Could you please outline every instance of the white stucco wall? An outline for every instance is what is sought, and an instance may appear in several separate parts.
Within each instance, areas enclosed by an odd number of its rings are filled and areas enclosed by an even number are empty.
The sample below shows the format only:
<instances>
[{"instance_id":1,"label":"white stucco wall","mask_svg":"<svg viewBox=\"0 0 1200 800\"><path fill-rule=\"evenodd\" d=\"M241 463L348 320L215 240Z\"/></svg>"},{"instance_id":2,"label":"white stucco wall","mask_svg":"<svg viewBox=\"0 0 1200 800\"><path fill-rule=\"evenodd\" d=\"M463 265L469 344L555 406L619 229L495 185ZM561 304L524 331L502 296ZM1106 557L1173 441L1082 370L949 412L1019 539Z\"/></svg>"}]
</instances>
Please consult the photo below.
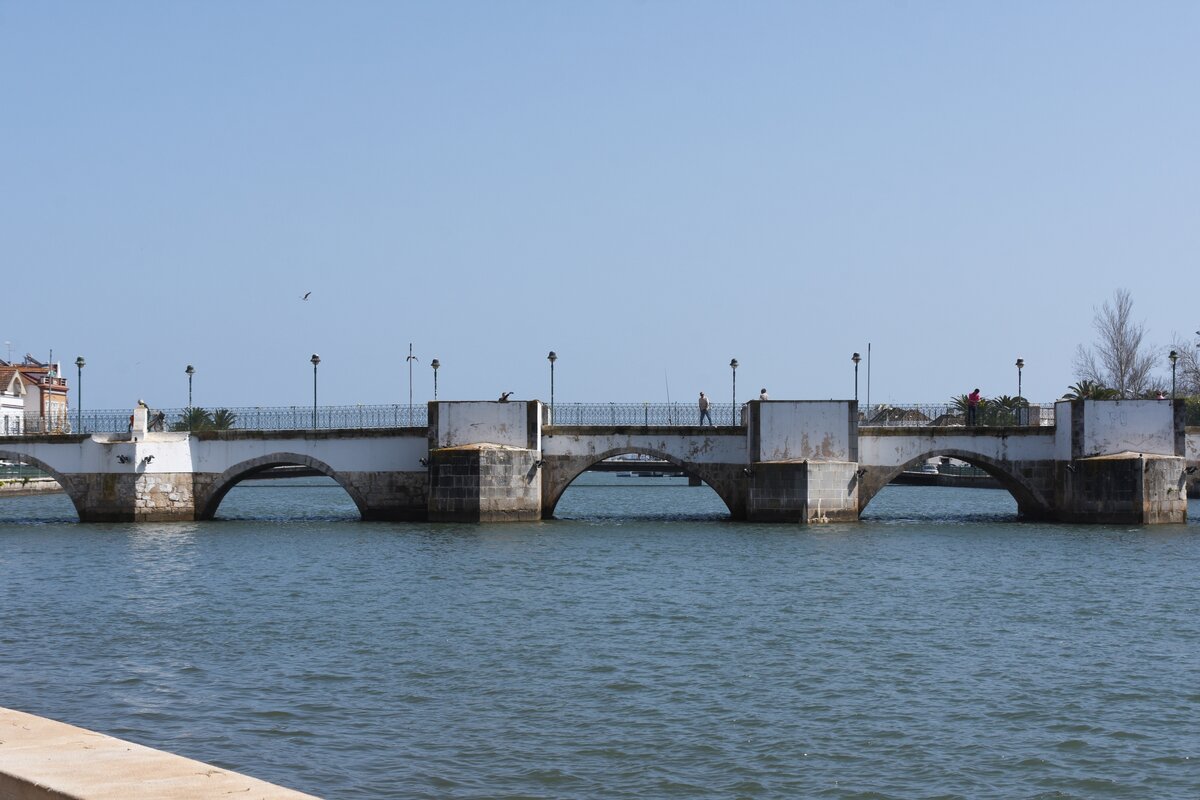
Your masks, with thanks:
<instances>
[{"instance_id":1,"label":"white stucco wall","mask_svg":"<svg viewBox=\"0 0 1200 800\"><path fill-rule=\"evenodd\" d=\"M467 401L463 402L438 402L437 407L438 430L436 442L438 447L452 447L474 444L494 444L522 448L530 446L529 416L527 408L531 403L541 405L538 401L501 402ZM540 427L533 432L534 446L540 438Z\"/></svg>"},{"instance_id":2,"label":"white stucco wall","mask_svg":"<svg viewBox=\"0 0 1200 800\"><path fill-rule=\"evenodd\" d=\"M853 461L850 432L850 401L766 401L753 403L752 407L757 409L759 436L759 451L755 460L762 461L810 460L815 461Z\"/></svg>"},{"instance_id":3,"label":"white stucco wall","mask_svg":"<svg viewBox=\"0 0 1200 800\"><path fill-rule=\"evenodd\" d=\"M1170 402L1151 400L1130 400L1126 401L1083 401L1084 437L1082 452L1084 456L1105 455L1126 452L1166 455L1175 455L1175 438L1173 408Z\"/></svg>"},{"instance_id":4,"label":"white stucco wall","mask_svg":"<svg viewBox=\"0 0 1200 800\"><path fill-rule=\"evenodd\" d=\"M1050 430L1031 427L1022 433L1005 436L981 436L962 433L962 429L931 429L928 435L913 436L875 435L860 431L859 444L859 464L885 467L898 467L931 454L949 451L978 454L993 461L1018 461L1051 459L1055 451L1055 438Z\"/></svg>"},{"instance_id":5,"label":"white stucco wall","mask_svg":"<svg viewBox=\"0 0 1200 800\"><path fill-rule=\"evenodd\" d=\"M281 453L295 453L309 456L326 464L336 471L422 471L427 468L419 462L428 454L428 441L424 435L406 436L315 439L255 439L224 441L193 441L191 449L192 466L182 468L199 472L222 472L234 465L253 459Z\"/></svg>"},{"instance_id":6,"label":"white stucco wall","mask_svg":"<svg viewBox=\"0 0 1200 800\"><path fill-rule=\"evenodd\" d=\"M351 438L307 438L199 440L186 433L149 433L143 441L129 442L114 436L95 436L78 443L50 443L20 442L0 444L0 452L31 455L61 473L92 472L132 473L221 472L246 461L276 454L291 453L310 456L337 471L422 471L426 467L419 462L428 452L427 439L424 435ZM130 458L126 464L119 461L121 454Z\"/></svg>"},{"instance_id":7,"label":"white stucco wall","mask_svg":"<svg viewBox=\"0 0 1200 800\"><path fill-rule=\"evenodd\" d=\"M678 435L646 434L576 435L555 434L542 439L542 454L553 456L592 456L597 460L619 454L638 452L668 455L687 463L714 464L748 464L746 438L744 434Z\"/></svg>"},{"instance_id":8,"label":"white stucco wall","mask_svg":"<svg viewBox=\"0 0 1200 800\"><path fill-rule=\"evenodd\" d=\"M1193 464L1200 462L1200 433L1189 433L1186 438L1186 459Z\"/></svg>"}]
</instances>

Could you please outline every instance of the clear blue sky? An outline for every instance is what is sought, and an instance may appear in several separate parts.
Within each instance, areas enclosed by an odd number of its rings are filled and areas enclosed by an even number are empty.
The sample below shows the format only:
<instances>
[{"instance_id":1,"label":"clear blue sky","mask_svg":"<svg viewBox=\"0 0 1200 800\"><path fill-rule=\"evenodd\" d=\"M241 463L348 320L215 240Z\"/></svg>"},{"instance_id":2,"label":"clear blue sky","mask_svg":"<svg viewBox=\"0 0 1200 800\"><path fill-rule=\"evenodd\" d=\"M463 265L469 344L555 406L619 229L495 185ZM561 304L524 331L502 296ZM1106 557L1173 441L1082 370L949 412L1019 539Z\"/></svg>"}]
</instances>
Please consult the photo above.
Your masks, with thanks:
<instances>
[{"instance_id":1,"label":"clear blue sky","mask_svg":"<svg viewBox=\"0 0 1200 800\"><path fill-rule=\"evenodd\" d=\"M1200 3L696 2L174 2L35 3L0 0L0 339L17 355L85 357L84 407L184 406L191 363L197 405L283 405L311 403L311 353L321 354L321 404L407 402L407 343L415 347L414 398L431 397L430 359L439 357L441 399L549 398L547 350L557 350L557 401L658 401L730 396L730 357L737 357L740 400L767 386L775 398L851 397L851 353L872 347L872 402L937 402L979 386L985 395L1016 394L1016 357L1025 358L1024 395L1048 402L1073 382L1073 350L1091 338L1094 309L1124 287L1164 357L1170 338L1200 329L1196 284L1200 277Z\"/></svg>"}]
</instances>

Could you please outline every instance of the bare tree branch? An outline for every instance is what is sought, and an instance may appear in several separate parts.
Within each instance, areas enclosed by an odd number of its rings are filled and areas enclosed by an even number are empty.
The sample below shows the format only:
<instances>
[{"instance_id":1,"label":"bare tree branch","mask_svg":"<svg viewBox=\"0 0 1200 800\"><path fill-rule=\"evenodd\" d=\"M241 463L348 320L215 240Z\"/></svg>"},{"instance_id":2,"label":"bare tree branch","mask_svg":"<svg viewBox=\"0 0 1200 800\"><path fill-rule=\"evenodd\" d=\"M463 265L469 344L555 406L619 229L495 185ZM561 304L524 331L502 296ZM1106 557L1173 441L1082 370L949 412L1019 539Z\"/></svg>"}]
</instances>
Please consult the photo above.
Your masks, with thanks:
<instances>
[{"instance_id":1,"label":"bare tree branch","mask_svg":"<svg viewBox=\"0 0 1200 800\"><path fill-rule=\"evenodd\" d=\"M1132 299L1128 290L1120 289L1115 292L1111 305L1107 300L1096 312L1093 324L1097 334L1097 341L1091 348L1080 345L1076 352L1075 367L1078 379L1092 381L1117 391L1121 398L1137 398L1149 388L1155 360L1152 354L1144 350L1145 325L1132 319Z\"/></svg>"}]
</instances>

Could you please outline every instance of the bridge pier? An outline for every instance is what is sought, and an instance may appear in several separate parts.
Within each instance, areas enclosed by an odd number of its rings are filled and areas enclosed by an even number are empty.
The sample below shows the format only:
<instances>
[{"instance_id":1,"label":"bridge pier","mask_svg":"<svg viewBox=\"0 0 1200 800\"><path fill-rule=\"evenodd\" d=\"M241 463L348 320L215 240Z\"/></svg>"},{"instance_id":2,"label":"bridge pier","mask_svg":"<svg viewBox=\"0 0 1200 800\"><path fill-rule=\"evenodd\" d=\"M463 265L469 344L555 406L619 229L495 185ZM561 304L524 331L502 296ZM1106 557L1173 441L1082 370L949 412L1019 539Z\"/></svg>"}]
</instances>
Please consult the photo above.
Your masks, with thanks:
<instances>
[{"instance_id":1,"label":"bridge pier","mask_svg":"<svg viewBox=\"0 0 1200 800\"><path fill-rule=\"evenodd\" d=\"M443 448L431 451L429 469L428 520L440 522L493 522L538 520L542 517L540 468L542 463L537 452L529 449L486 444Z\"/></svg>"},{"instance_id":2,"label":"bridge pier","mask_svg":"<svg viewBox=\"0 0 1200 800\"><path fill-rule=\"evenodd\" d=\"M1135 454L1120 454L1077 459L1061 464L1056 477L1056 518L1065 522L1108 524L1183 524L1187 516L1186 459L1182 457Z\"/></svg>"},{"instance_id":3,"label":"bridge pier","mask_svg":"<svg viewBox=\"0 0 1200 800\"><path fill-rule=\"evenodd\" d=\"M792 523L854 521L858 519L858 463L837 461L801 461L797 462L760 462L752 465L746 488L745 517L748 521Z\"/></svg>"},{"instance_id":4,"label":"bridge pier","mask_svg":"<svg viewBox=\"0 0 1200 800\"><path fill-rule=\"evenodd\" d=\"M94 473L69 476L70 486L64 486L74 501L82 522L156 522L191 521L197 519L193 493L195 475L188 473Z\"/></svg>"}]
</instances>

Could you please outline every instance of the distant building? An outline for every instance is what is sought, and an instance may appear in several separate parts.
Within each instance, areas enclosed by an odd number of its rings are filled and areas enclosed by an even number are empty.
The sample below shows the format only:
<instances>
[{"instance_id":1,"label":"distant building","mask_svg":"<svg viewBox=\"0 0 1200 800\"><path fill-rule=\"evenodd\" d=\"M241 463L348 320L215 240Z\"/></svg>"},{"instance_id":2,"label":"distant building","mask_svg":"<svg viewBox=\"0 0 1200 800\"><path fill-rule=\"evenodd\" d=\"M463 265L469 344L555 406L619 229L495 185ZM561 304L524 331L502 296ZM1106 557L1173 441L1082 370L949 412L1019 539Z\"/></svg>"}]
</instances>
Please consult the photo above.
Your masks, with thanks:
<instances>
[{"instance_id":1,"label":"distant building","mask_svg":"<svg viewBox=\"0 0 1200 800\"><path fill-rule=\"evenodd\" d=\"M23 379L17 369L0 360L0 432L4 435L15 435L21 433L25 406L26 392Z\"/></svg>"},{"instance_id":2,"label":"distant building","mask_svg":"<svg viewBox=\"0 0 1200 800\"><path fill-rule=\"evenodd\" d=\"M22 362L8 363L0 359L0 383L4 390L1 402L4 407L5 422L0 423L0 429L6 424L10 433L65 432L70 430L68 386L58 363L43 363L27 354ZM4 377L13 371L19 385ZM20 412L16 412L18 397L21 401ZM14 419L9 421L11 406Z\"/></svg>"}]
</instances>

